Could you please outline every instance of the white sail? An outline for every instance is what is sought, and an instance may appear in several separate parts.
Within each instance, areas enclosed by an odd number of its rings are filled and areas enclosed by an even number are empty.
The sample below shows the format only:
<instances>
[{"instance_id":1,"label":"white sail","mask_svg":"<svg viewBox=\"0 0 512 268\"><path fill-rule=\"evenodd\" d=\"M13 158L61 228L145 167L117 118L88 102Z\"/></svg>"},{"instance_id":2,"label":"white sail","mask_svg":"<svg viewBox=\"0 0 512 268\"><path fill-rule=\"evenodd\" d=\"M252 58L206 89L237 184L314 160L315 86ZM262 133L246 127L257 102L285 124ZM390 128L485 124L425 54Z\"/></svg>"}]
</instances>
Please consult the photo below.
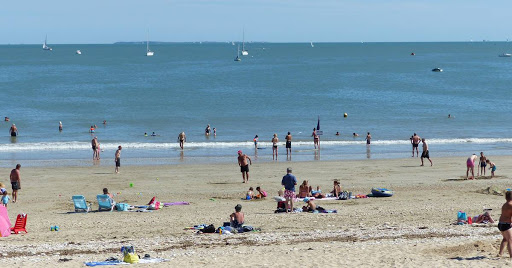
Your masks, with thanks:
<instances>
[{"instance_id":1,"label":"white sail","mask_svg":"<svg viewBox=\"0 0 512 268\"><path fill-rule=\"evenodd\" d=\"M47 36L46 34L45 39L43 46L43 50L46 50L50 51L53 49L47 46Z\"/></svg>"},{"instance_id":2,"label":"white sail","mask_svg":"<svg viewBox=\"0 0 512 268\"><path fill-rule=\"evenodd\" d=\"M146 56L153 56L154 54L154 52L149 49L149 29L147 32L147 47Z\"/></svg>"},{"instance_id":3,"label":"white sail","mask_svg":"<svg viewBox=\"0 0 512 268\"><path fill-rule=\"evenodd\" d=\"M242 55L245 56L249 55L248 51L246 50L245 49L245 29L243 29L243 35L242 50Z\"/></svg>"}]
</instances>

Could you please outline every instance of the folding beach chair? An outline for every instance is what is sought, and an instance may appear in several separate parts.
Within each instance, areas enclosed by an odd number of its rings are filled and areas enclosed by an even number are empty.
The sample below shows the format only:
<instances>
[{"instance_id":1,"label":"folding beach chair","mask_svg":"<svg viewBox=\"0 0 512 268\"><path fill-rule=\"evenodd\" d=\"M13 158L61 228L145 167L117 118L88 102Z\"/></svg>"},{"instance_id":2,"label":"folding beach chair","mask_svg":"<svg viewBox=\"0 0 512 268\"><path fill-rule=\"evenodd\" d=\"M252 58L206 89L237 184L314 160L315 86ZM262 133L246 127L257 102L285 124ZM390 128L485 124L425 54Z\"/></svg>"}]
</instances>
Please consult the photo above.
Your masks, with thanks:
<instances>
[{"instance_id":1,"label":"folding beach chair","mask_svg":"<svg viewBox=\"0 0 512 268\"><path fill-rule=\"evenodd\" d=\"M28 233L26 229L27 215L25 214L18 214L17 217L16 221L15 226L11 228L11 233L18 234L19 232L23 232Z\"/></svg>"},{"instance_id":2,"label":"folding beach chair","mask_svg":"<svg viewBox=\"0 0 512 268\"><path fill-rule=\"evenodd\" d=\"M90 211L90 204L87 204L87 203L84 196L82 195L74 195L76 196L72 196L73 204L74 202L75 212L81 212L79 211L86 212L86 213Z\"/></svg>"},{"instance_id":3,"label":"folding beach chair","mask_svg":"<svg viewBox=\"0 0 512 268\"><path fill-rule=\"evenodd\" d=\"M97 199L99 207L98 210L99 211L105 210L112 211L115 205L115 203L109 196L104 194L99 194L101 195L97 195Z\"/></svg>"}]
</instances>

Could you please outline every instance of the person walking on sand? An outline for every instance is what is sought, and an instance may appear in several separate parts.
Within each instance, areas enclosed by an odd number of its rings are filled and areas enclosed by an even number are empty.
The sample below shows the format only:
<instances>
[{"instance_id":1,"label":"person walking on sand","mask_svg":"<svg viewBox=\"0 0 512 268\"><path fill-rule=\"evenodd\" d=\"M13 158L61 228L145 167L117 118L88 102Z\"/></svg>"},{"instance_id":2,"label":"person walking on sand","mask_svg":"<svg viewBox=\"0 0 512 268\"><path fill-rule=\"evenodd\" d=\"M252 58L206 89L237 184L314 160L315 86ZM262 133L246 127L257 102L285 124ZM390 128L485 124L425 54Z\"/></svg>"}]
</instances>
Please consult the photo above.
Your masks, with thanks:
<instances>
[{"instance_id":1,"label":"person walking on sand","mask_svg":"<svg viewBox=\"0 0 512 268\"><path fill-rule=\"evenodd\" d=\"M367 132L367 135L365 139L366 139L366 144L369 145L371 144L371 140L372 138L370 132Z\"/></svg>"},{"instance_id":2,"label":"person walking on sand","mask_svg":"<svg viewBox=\"0 0 512 268\"><path fill-rule=\"evenodd\" d=\"M98 143L97 137L94 137L91 142L91 144L93 152L93 160L99 159L98 158L98 153L97 149L98 145L99 141Z\"/></svg>"},{"instance_id":3,"label":"person walking on sand","mask_svg":"<svg viewBox=\"0 0 512 268\"><path fill-rule=\"evenodd\" d=\"M478 155L474 154L468 158L466 163L467 165L466 179L469 179L469 171L471 171L471 179L474 179L474 170L475 162L477 158L477 156Z\"/></svg>"},{"instance_id":4,"label":"person walking on sand","mask_svg":"<svg viewBox=\"0 0 512 268\"><path fill-rule=\"evenodd\" d=\"M319 135L317 133L316 128L314 128L311 136L314 138L314 145L315 149L319 149Z\"/></svg>"},{"instance_id":5,"label":"person walking on sand","mask_svg":"<svg viewBox=\"0 0 512 268\"><path fill-rule=\"evenodd\" d=\"M249 164L252 165L252 161L250 157L245 154L244 155L240 149L238 152L238 163L241 169L241 171L243 179L243 183L247 183L249 179Z\"/></svg>"},{"instance_id":6,"label":"person walking on sand","mask_svg":"<svg viewBox=\"0 0 512 268\"><path fill-rule=\"evenodd\" d=\"M122 146L118 146L118 150L115 153L115 172L116 174L119 173L119 169L121 165L120 158L121 154Z\"/></svg>"},{"instance_id":7,"label":"person walking on sand","mask_svg":"<svg viewBox=\"0 0 512 268\"><path fill-rule=\"evenodd\" d=\"M294 201L295 197L295 185L297 184L297 180L295 176L292 173L292 168L290 167L288 168L287 169L287 175L283 176L281 184L283 185L285 189L284 193L284 197L286 200L286 212L293 212Z\"/></svg>"},{"instance_id":8,"label":"person walking on sand","mask_svg":"<svg viewBox=\"0 0 512 268\"><path fill-rule=\"evenodd\" d=\"M511 228L512 218L512 191L507 191L505 195L506 201L502 207L502 211L501 215L499 219L498 228L501 233L503 237L500 246L498 257L501 257L503 253L505 247L508 247L509 257L512 258L512 232Z\"/></svg>"},{"instance_id":9,"label":"person walking on sand","mask_svg":"<svg viewBox=\"0 0 512 268\"><path fill-rule=\"evenodd\" d=\"M276 133L274 133L272 140L273 159L273 160L277 160L278 154L278 144L279 140Z\"/></svg>"},{"instance_id":10,"label":"person walking on sand","mask_svg":"<svg viewBox=\"0 0 512 268\"><path fill-rule=\"evenodd\" d=\"M479 164L480 169L479 167L480 172L477 171L477 176L481 174L481 175L485 176L486 171L485 169L487 165L486 161L487 159L483 152L480 153Z\"/></svg>"},{"instance_id":11,"label":"person walking on sand","mask_svg":"<svg viewBox=\"0 0 512 268\"><path fill-rule=\"evenodd\" d=\"M22 189L21 188L20 171L21 165L19 164L17 164L15 169L12 169L11 173L10 174L10 178L12 189L12 199L13 203L16 203L17 201L18 190Z\"/></svg>"},{"instance_id":12,"label":"person walking on sand","mask_svg":"<svg viewBox=\"0 0 512 268\"><path fill-rule=\"evenodd\" d=\"M11 137L15 137L18 136L18 130L15 124L12 124L9 130L9 132L11 136Z\"/></svg>"},{"instance_id":13,"label":"person walking on sand","mask_svg":"<svg viewBox=\"0 0 512 268\"><path fill-rule=\"evenodd\" d=\"M289 154L291 157L291 148L292 136L290 132L288 132L286 138L285 136L286 142L287 157Z\"/></svg>"},{"instance_id":14,"label":"person walking on sand","mask_svg":"<svg viewBox=\"0 0 512 268\"><path fill-rule=\"evenodd\" d=\"M182 150L184 149L184 142L186 142L186 137L185 132L181 132L178 137L179 145Z\"/></svg>"},{"instance_id":15,"label":"person walking on sand","mask_svg":"<svg viewBox=\"0 0 512 268\"><path fill-rule=\"evenodd\" d=\"M419 151L418 149L420 141L421 143L421 139L415 132L414 134L411 138L412 150L412 157L414 157L414 152L416 148L416 152L417 158L419 155Z\"/></svg>"},{"instance_id":16,"label":"person walking on sand","mask_svg":"<svg viewBox=\"0 0 512 268\"><path fill-rule=\"evenodd\" d=\"M421 157L421 166L424 166L424 160L422 159L427 158L430 162L432 167L433 165L432 161L429 157L429 150L427 142L426 143L425 138L421 139L423 146L423 151Z\"/></svg>"}]
</instances>

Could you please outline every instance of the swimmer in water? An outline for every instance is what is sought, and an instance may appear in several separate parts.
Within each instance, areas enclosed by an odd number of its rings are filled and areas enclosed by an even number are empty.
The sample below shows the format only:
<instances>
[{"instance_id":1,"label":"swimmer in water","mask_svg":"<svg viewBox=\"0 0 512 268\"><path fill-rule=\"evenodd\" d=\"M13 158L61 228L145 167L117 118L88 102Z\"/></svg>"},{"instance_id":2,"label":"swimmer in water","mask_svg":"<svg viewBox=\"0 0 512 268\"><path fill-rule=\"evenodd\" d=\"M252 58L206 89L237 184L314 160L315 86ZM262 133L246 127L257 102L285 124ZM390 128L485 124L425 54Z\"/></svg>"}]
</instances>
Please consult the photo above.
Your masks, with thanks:
<instances>
[{"instance_id":1,"label":"swimmer in water","mask_svg":"<svg viewBox=\"0 0 512 268\"><path fill-rule=\"evenodd\" d=\"M144 134L145 138L146 137L148 136L146 131Z\"/></svg>"},{"instance_id":2,"label":"swimmer in water","mask_svg":"<svg viewBox=\"0 0 512 268\"><path fill-rule=\"evenodd\" d=\"M156 132L152 132L151 136L158 136L154 133Z\"/></svg>"},{"instance_id":3,"label":"swimmer in water","mask_svg":"<svg viewBox=\"0 0 512 268\"><path fill-rule=\"evenodd\" d=\"M353 133L353 137L358 137L359 135L357 133Z\"/></svg>"},{"instance_id":4,"label":"swimmer in water","mask_svg":"<svg viewBox=\"0 0 512 268\"><path fill-rule=\"evenodd\" d=\"M62 131L63 130L63 126L61 121L59 121L59 131Z\"/></svg>"},{"instance_id":5,"label":"swimmer in water","mask_svg":"<svg viewBox=\"0 0 512 268\"><path fill-rule=\"evenodd\" d=\"M337 136L340 136L340 133L338 132L337 131L335 135Z\"/></svg>"}]
</instances>

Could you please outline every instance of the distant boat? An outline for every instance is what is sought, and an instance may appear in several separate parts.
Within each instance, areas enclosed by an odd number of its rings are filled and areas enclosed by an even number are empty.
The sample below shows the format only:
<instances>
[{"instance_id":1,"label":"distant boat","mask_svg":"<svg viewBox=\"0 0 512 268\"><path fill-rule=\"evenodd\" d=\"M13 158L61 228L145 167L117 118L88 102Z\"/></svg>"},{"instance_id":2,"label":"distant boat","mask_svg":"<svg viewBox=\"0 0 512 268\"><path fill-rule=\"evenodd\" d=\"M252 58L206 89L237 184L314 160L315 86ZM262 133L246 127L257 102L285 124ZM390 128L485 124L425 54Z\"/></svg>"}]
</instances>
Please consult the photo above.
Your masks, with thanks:
<instances>
[{"instance_id":1,"label":"distant boat","mask_svg":"<svg viewBox=\"0 0 512 268\"><path fill-rule=\"evenodd\" d=\"M436 68L432 69L432 72L443 72L443 69L439 68Z\"/></svg>"},{"instance_id":2,"label":"distant boat","mask_svg":"<svg viewBox=\"0 0 512 268\"><path fill-rule=\"evenodd\" d=\"M76 54L79 55L83 54L82 53L80 50L76 50Z\"/></svg>"},{"instance_id":3,"label":"distant boat","mask_svg":"<svg viewBox=\"0 0 512 268\"><path fill-rule=\"evenodd\" d=\"M245 29L243 29L243 35L242 50L242 55L245 56L249 55L248 51L246 50L245 49Z\"/></svg>"},{"instance_id":4,"label":"distant boat","mask_svg":"<svg viewBox=\"0 0 512 268\"><path fill-rule=\"evenodd\" d=\"M43 46L43 50L52 51L52 48L47 46L47 36L46 34L45 40Z\"/></svg>"},{"instance_id":5,"label":"distant boat","mask_svg":"<svg viewBox=\"0 0 512 268\"><path fill-rule=\"evenodd\" d=\"M502 57L512 57L512 54L506 53L502 53L504 54L500 54L497 56Z\"/></svg>"},{"instance_id":6,"label":"distant boat","mask_svg":"<svg viewBox=\"0 0 512 268\"><path fill-rule=\"evenodd\" d=\"M149 49L149 29L147 32L147 49L146 56L153 56L154 54L154 52Z\"/></svg>"},{"instance_id":7,"label":"distant boat","mask_svg":"<svg viewBox=\"0 0 512 268\"><path fill-rule=\"evenodd\" d=\"M238 44L237 54L236 59L235 57L234 61L241 61L241 59L239 55L240 55L240 47Z\"/></svg>"},{"instance_id":8,"label":"distant boat","mask_svg":"<svg viewBox=\"0 0 512 268\"><path fill-rule=\"evenodd\" d=\"M313 49L314 45L311 40L310 44Z\"/></svg>"}]
</instances>

